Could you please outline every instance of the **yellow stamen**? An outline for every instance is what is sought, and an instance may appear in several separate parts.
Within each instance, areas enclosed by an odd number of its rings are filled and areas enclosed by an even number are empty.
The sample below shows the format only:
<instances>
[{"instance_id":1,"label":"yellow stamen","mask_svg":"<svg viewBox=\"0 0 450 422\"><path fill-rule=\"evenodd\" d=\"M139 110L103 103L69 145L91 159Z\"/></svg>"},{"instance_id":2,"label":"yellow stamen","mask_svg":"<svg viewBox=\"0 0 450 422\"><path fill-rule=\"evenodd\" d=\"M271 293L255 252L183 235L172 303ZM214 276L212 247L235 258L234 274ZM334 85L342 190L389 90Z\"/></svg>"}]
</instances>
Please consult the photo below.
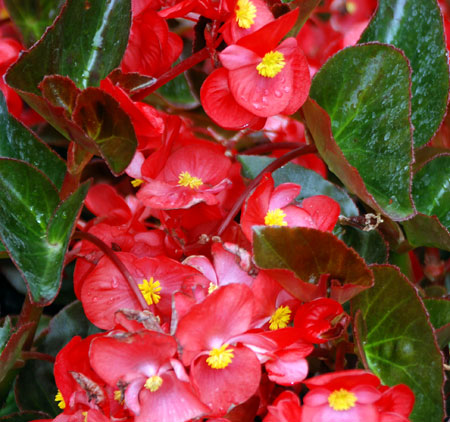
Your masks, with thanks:
<instances>
[{"instance_id":1,"label":"yellow stamen","mask_svg":"<svg viewBox=\"0 0 450 422\"><path fill-rule=\"evenodd\" d=\"M179 180L178 184L185 187L189 187L193 189L196 189L200 187L203 183L203 181L199 178L191 176L189 172L185 171L179 174Z\"/></svg>"},{"instance_id":2,"label":"yellow stamen","mask_svg":"<svg viewBox=\"0 0 450 422\"><path fill-rule=\"evenodd\" d=\"M143 182L144 184L144 180L140 179L135 179L131 181L132 186L136 188L137 187L141 185Z\"/></svg>"},{"instance_id":3,"label":"yellow stamen","mask_svg":"<svg viewBox=\"0 0 450 422\"><path fill-rule=\"evenodd\" d=\"M211 282L210 283L208 289L208 293L210 294L214 291L218 289L218 286L215 284Z\"/></svg>"},{"instance_id":4,"label":"yellow stamen","mask_svg":"<svg viewBox=\"0 0 450 422\"><path fill-rule=\"evenodd\" d=\"M152 392L154 392L158 390L161 386L163 382L163 380L160 376L156 375L153 376L148 378L145 383L144 387Z\"/></svg>"},{"instance_id":5,"label":"yellow stamen","mask_svg":"<svg viewBox=\"0 0 450 422\"><path fill-rule=\"evenodd\" d=\"M346 7L347 12L350 14L352 14L356 12L357 6L353 1L347 1L345 5Z\"/></svg>"},{"instance_id":6,"label":"yellow stamen","mask_svg":"<svg viewBox=\"0 0 450 422\"><path fill-rule=\"evenodd\" d=\"M62 394L58 388L58 390L54 400L57 402L58 402L58 407L61 409L65 409L66 405L63 397Z\"/></svg>"},{"instance_id":7,"label":"yellow stamen","mask_svg":"<svg viewBox=\"0 0 450 422\"><path fill-rule=\"evenodd\" d=\"M256 16L256 12L257 10L253 3L249 0L238 0L235 10L236 18L237 23L240 28L247 29L251 27L254 23L254 19Z\"/></svg>"},{"instance_id":8,"label":"yellow stamen","mask_svg":"<svg viewBox=\"0 0 450 422\"><path fill-rule=\"evenodd\" d=\"M269 329L271 330L275 330L287 327L288 324L290 320L292 311L290 310L289 306L279 306L273 314L269 322L270 322Z\"/></svg>"},{"instance_id":9,"label":"yellow stamen","mask_svg":"<svg viewBox=\"0 0 450 422\"><path fill-rule=\"evenodd\" d=\"M152 276L149 281L143 279L142 283L138 285L139 289L141 292L145 300L148 305L152 305L153 303L157 304L161 297L159 293L162 289L159 281L154 281Z\"/></svg>"},{"instance_id":10,"label":"yellow stamen","mask_svg":"<svg viewBox=\"0 0 450 422\"><path fill-rule=\"evenodd\" d=\"M257 66L256 68L261 76L272 78L276 76L284 67L286 63L283 53L276 51L271 51L266 53L261 62Z\"/></svg>"},{"instance_id":11,"label":"yellow stamen","mask_svg":"<svg viewBox=\"0 0 450 422\"><path fill-rule=\"evenodd\" d=\"M83 411L85 412L82 412L82 416L84 416L84 422L88 422L87 421L88 412L87 411Z\"/></svg>"},{"instance_id":12,"label":"yellow stamen","mask_svg":"<svg viewBox=\"0 0 450 422\"><path fill-rule=\"evenodd\" d=\"M124 403L124 398L122 396L122 392L119 390L115 390L114 393L114 400L122 404Z\"/></svg>"},{"instance_id":13,"label":"yellow stamen","mask_svg":"<svg viewBox=\"0 0 450 422\"><path fill-rule=\"evenodd\" d=\"M357 397L351 392L343 388L334 391L329 395L328 400L329 406L333 409L337 411L345 411L350 409L354 407L357 401Z\"/></svg>"},{"instance_id":14,"label":"yellow stamen","mask_svg":"<svg viewBox=\"0 0 450 422\"><path fill-rule=\"evenodd\" d=\"M274 210L269 210L266 215L264 221L265 225L270 226L287 226L287 222L284 221L284 217L286 217L286 214L280 209L278 208Z\"/></svg>"},{"instance_id":15,"label":"yellow stamen","mask_svg":"<svg viewBox=\"0 0 450 422\"><path fill-rule=\"evenodd\" d=\"M209 357L205 360L209 366L214 369L223 369L227 367L231 362L234 356L232 348L228 348L228 344L224 344L219 348L213 348L209 353Z\"/></svg>"}]
</instances>

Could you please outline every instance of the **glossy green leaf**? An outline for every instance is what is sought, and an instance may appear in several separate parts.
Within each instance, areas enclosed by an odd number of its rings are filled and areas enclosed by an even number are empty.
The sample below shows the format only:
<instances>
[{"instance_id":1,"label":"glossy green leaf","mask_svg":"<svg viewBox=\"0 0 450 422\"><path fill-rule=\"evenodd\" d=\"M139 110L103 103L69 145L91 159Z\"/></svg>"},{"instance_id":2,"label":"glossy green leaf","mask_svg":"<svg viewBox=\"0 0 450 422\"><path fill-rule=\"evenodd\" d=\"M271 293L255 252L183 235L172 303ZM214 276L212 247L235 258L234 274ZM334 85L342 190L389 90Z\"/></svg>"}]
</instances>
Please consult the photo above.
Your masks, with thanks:
<instances>
[{"instance_id":1,"label":"glossy green leaf","mask_svg":"<svg viewBox=\"0 0 450 422\"><path fill-rule=\"evenodd\" d=\"M292 163L288 164L275 171L272 175L276 186L280 184L289 182L301 185L301 191L298 200L317 195L325 195L330 197L337 201L341 207L341 214L348 217L358 215L358 210L354 203L345 191L325 179L315 172ZM253 179L268 165L275 160L272 158L259 156L239 155L237 159L241 162L243 176L248 178Z\"/></svg>"},{"instance_id":2,"label":"glossy green leaf","mask_svg":"<svg viewBox=\"0 0 450 422\"><path fill-rule=\"evenodd\" d=\"M428 142L437 130L446 112L449 87L449 71L447 61L447 53L442 16L436 0L379 0L377 12L362 36L360 42L377 41L393 45L404 51L410 62L412 69L412 121L414 128L414 143L416 147L422 146Z\"/></svg>"},{"instance_id":3,"label":"glossy green leaf","mask_svg":"<svg viewBox=\"0 0 450 422\"><path fill-rule=\"evenodd\" d=\"M394 220L402 220L411 215L413 211L410 195L410 181L412 157L412 128L410 122L410 69L406 58L401 52L387 45L375 44L368 44L345 49L333 56L316 75L313 80L310 95L319 105L309 99L302 108L306 120L306 124L322 157L331 169L352 192L377 211L386 214Z\"/></svg>"},{"instance_id":4,"label":"glossy green leaf","mask_svg":"<svg viewBox=\"0 0 450 422\"><path fill-rule=\"evenodd\" d=\"M375 278L375 286L352 299L352 312L357 318L357 326L356 335L368 368L380 378L383 384L391 386L401 383L407 384L413 391L416 399L414 409L410 417L411 422L441 421L444 415L442 394L443 378L442 358L423 304L419 297L415 288L395 267L388 265L372 265Z\"/></svg>"},{"instance_id":5,"label":"glossy green leaf","mask_svg":"<svg viewBox=\"0 0 450 422\"><path fill-rule=\"evenodd\" d=\"M4 320L2 325L0 328L0 355L3 350L4 349L11 334L12 325L11 324L11 320L9 316L7 316Z\"/></svg>"},{"instance_id":6,"label":"glossy green leaf","mask_svg":"<svg viewBox=\"0 0 450 422\"><path fill-rule=\"evenodd\" d=\"M430 320L432 325L436 331L436 334L440 347L446 347L450 342L450 300L446 299L428 298L429 299L424 299L424 303L429 314Z\"/></svg>"},{"instance_id":7,"label":"glossy green leaf","mask_svg":"<svg viewBox=\"0 0 450 422\"><path fill-rule=\"evenodd\" d=\"M255 261L260 268L270 270L280 284L295 297L305 301L318 294L326 295L327 286L321 285L321 276L329 275L331 280L330 297L342 303L373 285L373 275L361 257L343 242L330 233L312 229L300 227L293 228L257 226L254 230L253 242ZM297 278L290 277L286 270L294 273ZM278 269L275 273L272 269Z\"/></svg>"},{"instance_id":8,"label":"glossy green leaf","mask_svg":"<svg viewBox=\"0 0 450 422\"><path fill-rule=\"evenodd\" d=\"M0 157L9 158L13 158L27 162L38 168L49 177L58 189L61 188L66 169L64 161L57 156L49 147L40 140L27 128L9 114L3 94L0 91Z\"/></svg>"},{"instance_id":9,"label":"glossy green leaf","mask_svg":"<svg viewBox=\"0 0 450 422\"><path fill-rule=\"evenodd\" d=\"M4 0L5 5L13 21L19 29L25 44L25 45L30 46L40 39L46 28L51 25L54 20L57 16L60 9L64 2L64 0L38 0L28 1Z\"/></svg>"},{"instance_id":10,"label":"glossy green leaf","mask_svg":"<svg viewBox=\"0 0 450 422\"><path fill-rule=\"evenodd\" d=\"M402 225L405 231L408 241L412 246L417 247L422 246L435 247L449 251L450 251L450 233L440 222L435 216L429 216L419 213L416 216L409 220L402 222Z\"/></svg>"},{"instance_id":11,"label":"glossy green leaf","mask_svg":"<svg viewBox=\"0 0 450 422\"><path fill-rule=\"evenodd\" d=\"M365 231L349 226L338 226L334 229L338 238L345 242L346 245L352 248L365 260L367 264L379 263L380 264L386 263L389 253L386 241L383 238L377 230Z\"/></svg>"},{"instance_id":12,"label":"glossy green leaf","mask_svg":"<svg viewBox=\"0 0 450 422\"><path fill-rule=\"evenodd\" d=\"M76 220L88 188L88 184L84 184L74 193L60 204L57 190L45 175L25 162L2 158L0 162L0 209L2 217L0 221L0 236L14 262L22 274L26 282L33 301L42 305L51 302L58 292L66 250Z\"/></svg>"},{"instance_id":13,"label":"glossy green leaf","mask_svg":"<svg viewBox=\"0 0 450 422\"><path fill-rule=\"evenodd\" d=\"M181 74L167 83L156 91L170 104L182 108L188 108L188 109L197 107L199 105L199 101L192 95L191 91L184 74Z\"/></svg>"},{"instance_id":14,"label":"glossy green leaf","mask_svg":"<svg viewBox=\"0 0 450 422\"><path fill-rule=\"evenodd\" d=\"M81 89L91 86L98 86L101 80L107 76L113 69L119 66L127 44L131 19L131 0L68 0L58 18L40 41L21 57L15 65L9 70L7 78L8 84L19 90L40 95L38 85L46 75L58 75L67 76L74 81L77 87Z\"/></svg>"},{"instance_id":15,"label":"glossy green leaf","mask_svg":"<svg viewBox=\"0 0 450 422\"><path fill-rule=\"evenodd\" d=\"M422 213L431 216L435 215L447 230L450 230L450 154L445 154L437 157L428 162L414 175L413 182L413 197L417 210Z\"/></svg>"}]
</instances>

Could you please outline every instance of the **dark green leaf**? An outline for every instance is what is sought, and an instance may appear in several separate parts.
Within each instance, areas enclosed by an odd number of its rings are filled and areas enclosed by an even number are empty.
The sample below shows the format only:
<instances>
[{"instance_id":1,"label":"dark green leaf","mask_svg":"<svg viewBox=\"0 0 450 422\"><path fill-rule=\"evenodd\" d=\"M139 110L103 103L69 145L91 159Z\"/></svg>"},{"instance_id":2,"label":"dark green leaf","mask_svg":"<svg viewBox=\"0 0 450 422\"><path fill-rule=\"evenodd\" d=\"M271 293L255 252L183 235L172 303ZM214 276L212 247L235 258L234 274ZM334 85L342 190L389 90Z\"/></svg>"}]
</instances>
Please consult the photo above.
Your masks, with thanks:
<instances>
[{"instance_id":1,"label":"dark green leaf","mask_svg":"<svg viewBox=\"0 0 450 422\"><path fill-rule=\"evenodd\" d=\"M368 264L379 263L386 263L388 256L388 249L387 244L381 235L377 230L365 231L349 226L337 226L334 231L338 231L337 237L343 241L357 252Z\"/></svg>"},{"instance_id":2,"label":"dark green leaf","mask_svg":"<svg viewBox=\"0 0 450 422\"><path fill-rule=\"evenodd\" d=\"M360 42L377 41L393 45L404 51L410 62L412 69L412 121L414 128L414 143L416 147L425 145L437 130L446 112L449 86L449 71L447 61L447 54L442 17L438 4L436 0L379 0L377 12L362 36Z\"/></svg>"},{"instance_id":3,"label":"dark green leaf","mask_svg":"<svg viewBox=\"0 0 450 422\"><path fill-rule=\"evenodd\" d=\"M437 337L440 347L446 347L450 342L450 301L447 299L442 299L430 298L428 299L424 299L424 303L429 314L431 324L435 328Z\"/></svg>"},{"instance_id":4,"label":"dark green leaf","mask_svg":"<svg viewBox=\"0 0 450 422\"><path fill-rule=\"evenodd\" d=\"M188 109L197 107L199 105L199 101L192 95L191 91L184 74L182 74L167 83L156 91L167 101L172 105L183 108L188 108Z\"/></svg>"},{"instance_id":5,"label":"dark green leaf","mask_svg":"<svg viewBox=\"0 0 450 422\"><path fill-rule=\"evenodd\" d=\"M0 421L3 422L30 422L43 419L48 419L49 415L47 413L35 411L26 411L24 412L16 413L8 415L9 416L0 417Z\"/></svg>"},{"instance_id":6,"label":"dark green leaf","mask_svg":"<svg viewBox=\"0 0 450 422\"><path fill-rule=\"evenodd\" d=\"M375 286L357 296L352 302L352 312L355 316L359 312L356 334L369 369L381 378L383 384L392 386L401 383L407 384L413 390L416 399L414 409L410 418L411 422L441 421L443 417L443 400L442 396L443 376L442 359L427 314L414 286L394 267L387 265L372 265L375 278Z\"/></svg>"},{"instance_id":7,"label":"dark green leaf","mask_svg":"<svg viewBox=\"0 0 450 422\"><path fill-rule=\"evenodd\" d=\"M410 182L412 155L412 128L410 122L410 69L407 61L402 53L390 46L377 44L370 44L347 48L330 59L316 75L313 81L310 94L320 107L313 101L307 101L303 107L307 126L322 157L331 169L352 192L356 193L361 199L377 211L384 213L395 220L405 219L413 213L410 195Z\"/></svg>"},{"instance_id":8,"label":"dark green leaf","mask_svg":"<svg viewBox=\"0 0 450 422\"><path fill-rule=\"evenodd\" d=\"M401 223L406 233L408 241L412 246L417 247L422 246L435 247L449 251L450 251L450 235L446 228L441 224L437 217L424 215L420 213L411 219Z\"/></svg>"},{"instance_id":9,"label":"dark green leaf","mask_svg":"<svg viewBox=\"0 0 450 422\"><path fill-rule=\"evenodd\" d=\"M45 173L59 190L61 188L65 173L66 168L64 162L45 144L41 141L27 128L9 114L3 94L0 91L0 157L11 158L15 158L29 163L40 169L44 173Z\"/></svg>"},{"instance_id":10,"label":"dark green leaf","mask_svg":"<svg viewBox=\"0 0 450 422\"><path fill-rule=\"evenodd\" d=\"M59 205L59 197L56 189L45 175L25 162L2 158L0 162L0 208L2 217L0 221L0 235L13 260L25 279L33 301L42 305L51 302L57 294L59 288L64 259L69 239L88 188L88 184L84 184L73 194Z\"/></svg>"},{"instance_id":11,"label":"dark green leaf","mask_svg":"<svg viewBox=\"0 0 450 422\"><path fill-rule=\"evenodd\" d=\"M428 162L414 175L413 184L413 197L417 210L422 213L431 216L436 216L445 228L450 231L450 154L445 154L437 157Z\"/></svg>"},{"instance_id":12,"label":"dark green leaf","mask_svg":"<svg viewBox=\"0 0 450 422\"><path fill-rule=\"evenodd\" d=\"M4 349L11 334L11 328L12 328L11 324L11 320L9 316L8 316L4 319L3 324L0 328L0 355L3 350Z\"/></svg>"},{"instance_id":13,"label":"dark green leaf","mask_svg":"<svg viewBox=\"0 0 450 422\"><path fill-rule=\"evenodd\" d=\"M30 46L36 42L42 35L47 27L50 26L54 19L56 18L64 0L39 0L27 1L5 0L4 3L13 21L19 29L22 35L25 45Z\"/></svg>"},{"instance_id":14,"label":"dark green leaf","mask_svg":"<svg viewBox=\"0 0 450 422\"><path fill-rule=\"evenodd\" d=\"M129 116L121 109L119 104L114 98L97 88L88 88L81 93L77 99L77 105L73 114L73 119L93 141L113 173L117 175L124 171L133 158L137 145L137 141L132 123Z\"/></svg>"},{"instance_id":15,"label":"dark green leaf","mask_svg":"<svg viewBox=\"0 0 450 422\"><path fill-rule=\"evenodd\" d=\"M348 217L358 215L358 210L349 196L342 190L313 171L291 163L288 164L275 171L272 175L276 186L289 182L301 185L301 191L298 200L317 195L326 195L336 200L341 205L341 214ZM243 155L239 155L238 158L242 165L243 176L252 179L256 177L262 170L274 160L273 158L257 156Z\"/></svg>"},{"instance_id":16,"label":"dark green leaf","mask_svg":"<svg viewBox=\"0 0 450 422\"><path fill-rule=\"evenodd\" d=\"M288 292L303 301L311 300L315 297L326 294L327 286L321 284L321 276L329 275L330 279L338 282L331 283L330 292L330 297L342 303L373 285L373 275L362 258L358 256L354 250L348 247L340 240L330 233L302 227L292 228L259 226L254 229L254 248L255 262L260 268L267 269ZM291 271L295 274L296 278L290 276Z\"/></svg>"},{"instance_id":17,"label":"dark green leaf","mask_svg":"<svg viewBox=\"0 0 450 422\"><path fill-rule=\"evenodd\" d=\"M91 86L98 86L101 80L107 76L113 69L119 66L127 44L131 20L131 0L68 0L58 18L40 41L24 54L10 70L7 77L8 84L19 90L40 95L38 85L46 75L58 75L67 76L74 81L77 87L81 89Z\"/></svg>"}]
</instances>

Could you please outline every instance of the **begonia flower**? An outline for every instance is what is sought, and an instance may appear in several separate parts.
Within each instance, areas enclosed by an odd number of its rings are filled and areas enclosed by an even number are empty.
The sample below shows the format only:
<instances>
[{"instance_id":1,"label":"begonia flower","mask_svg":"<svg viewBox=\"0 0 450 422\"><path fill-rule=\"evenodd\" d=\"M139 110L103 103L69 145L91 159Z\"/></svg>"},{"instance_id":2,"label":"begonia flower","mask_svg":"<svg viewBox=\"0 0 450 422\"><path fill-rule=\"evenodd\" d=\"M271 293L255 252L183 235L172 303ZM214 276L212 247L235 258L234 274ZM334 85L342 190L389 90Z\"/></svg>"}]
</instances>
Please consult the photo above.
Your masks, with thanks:
<instances>
[{"instance_id":1,"label":"begonia flower","mask_svg":"<svg viewBox=\"0 0 450 422\"><path fill-rule=\"evenodd\" d=\"M308 96L310 84L310 78L307 62L295 38L288 38L280 42L294 24L298 13L298 8L259 29L259 30L239 39L235 44L229 46L218 55L224 68L217 69L206 79L201 90L201 102L208 116L221 126L228 129L238 129L246 127L262 128L267 118L280 113L291 114L298 110Z\"/></svg>"}]
</instances>

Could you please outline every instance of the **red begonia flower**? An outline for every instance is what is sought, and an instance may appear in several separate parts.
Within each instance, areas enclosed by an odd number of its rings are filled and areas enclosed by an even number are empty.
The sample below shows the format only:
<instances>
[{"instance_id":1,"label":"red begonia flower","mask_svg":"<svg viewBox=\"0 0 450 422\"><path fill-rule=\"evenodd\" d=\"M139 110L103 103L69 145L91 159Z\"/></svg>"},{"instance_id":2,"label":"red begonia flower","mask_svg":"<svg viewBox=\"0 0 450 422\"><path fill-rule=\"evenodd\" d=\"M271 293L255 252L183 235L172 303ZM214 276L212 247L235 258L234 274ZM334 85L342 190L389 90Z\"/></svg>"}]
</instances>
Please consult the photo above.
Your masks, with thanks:
<instances>
[{"instance_id":1,"label":"red begonia flower","mask_svg":"<svg viewBox=\"0 0 450 422\"><path fill-rule=\"evenodd\" d=\"M268 415L264 418L264 422L296 422L300 421L301 415L300 401L297 395L295 395L292 391L286 390L281 393L273 403L272 405L268 406Z\"/></svg>"},{"instance_id":2,"label":"red begonia flower","mask_svg":"<svg viewBox=\"0 0 450 422\"><path fill-rule=\"evenodd\" d=\"M219 125L226 128L237 129L249 126L257 129L264 123L266 118L280 113L292 114L303 104L309 94L310 80L307 62L295 38L288 38L279 43L294 24L298 13L296 9L261 28L257 31L238 40L236 44L231 45L221 52L219 56L224 68L215 70L207 79L201 89L201 100L206 113Z\"/></svg>"}]
</instances>

